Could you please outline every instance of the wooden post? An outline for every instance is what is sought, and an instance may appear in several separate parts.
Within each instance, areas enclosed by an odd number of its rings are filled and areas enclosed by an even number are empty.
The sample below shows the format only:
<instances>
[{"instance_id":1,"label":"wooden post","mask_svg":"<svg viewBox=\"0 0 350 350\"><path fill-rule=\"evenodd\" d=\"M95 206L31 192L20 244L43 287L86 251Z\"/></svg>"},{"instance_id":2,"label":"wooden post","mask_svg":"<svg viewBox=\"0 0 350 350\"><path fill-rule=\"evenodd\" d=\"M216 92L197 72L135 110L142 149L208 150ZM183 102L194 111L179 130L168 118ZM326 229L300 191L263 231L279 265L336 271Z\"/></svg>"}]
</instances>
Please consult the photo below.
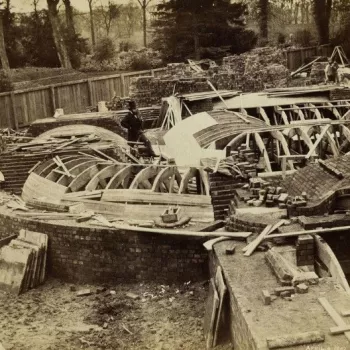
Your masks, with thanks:
<instances>
[{"instance_id":1,"label":"wooden post","mask_svg":"<svg viewBox=\"0 0 350 350\"><path fill-rule=\"evenodd\" d=\"M15 96L14 92L11 92L10 96L11 100L11 112L12 116L11 120L13 120L15 129L18 130L18 122L16 112L15 100ZM10 123L9 127L12 127L12 121L11 124Z\"/></svg>"},{"instance_id":2,"label":"wooden post","mask_svg":"<svg viewBox=\"0 0 350 350\"><path fill-rule=\"evenodd\" d=\"M56 109L55 93L54 86L51 86L50 89L51 107L52 105L52 115L53 115Z\"/></svg>"},{"instance_id":3,"label":"wooden post","mask_svg":"<svg viewBox=\"0 0 350 350\"><path fill-rule=\"evenodd\" d=\"M120 75L121 81L121 97L125 97L126 93L125 78L124 74L122 74Z\"/></svg>"},{"instance_id":4,"label":"wooden post","mask_svg":"<svg viewBox=\"0 0 350 350\"><path fill-rule=\"evenodd\" d=\"M89 79L87 80L88 94L88 102L91 107L93 104L93 100L92 87L92 83L91 79Z\"/></svg>"}]
</instances>

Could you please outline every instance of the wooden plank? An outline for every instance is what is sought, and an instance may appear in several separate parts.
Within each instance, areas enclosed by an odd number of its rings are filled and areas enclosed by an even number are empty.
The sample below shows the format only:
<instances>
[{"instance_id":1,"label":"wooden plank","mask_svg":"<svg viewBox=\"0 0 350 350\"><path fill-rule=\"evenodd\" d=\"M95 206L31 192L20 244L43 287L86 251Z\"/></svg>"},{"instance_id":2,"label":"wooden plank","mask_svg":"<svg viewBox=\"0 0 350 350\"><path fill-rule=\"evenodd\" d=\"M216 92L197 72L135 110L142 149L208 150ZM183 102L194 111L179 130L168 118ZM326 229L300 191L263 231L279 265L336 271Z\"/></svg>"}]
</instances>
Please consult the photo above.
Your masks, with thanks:
<instances>
[{"instance_id":1,"label":"wooden plank","mask_svg":"<svg viewBox=\"0 0 350 350\"><path fill-rule=\"evenodd\" d=\"M51 199L60 200L67 191L67 187L61 185L53 182L42 177L33 172L29 176L23 187L22 196L25 201L29 199L44 197Z\"/></svg>"},{"instance_id":2,"label":"wooden plank","mask_svg":"<svg viewBox=\"0 0 350 350\"><path fill-rule=\"evenodd\" d=\"M136 189L132 190L114 189L109 189L103 192L102 200L107 202L126 203L160 204L171 205L199 206L207 207L211 205L211 197L203 195L179 194L168 193L165 195L159 192L154 192L147 190Z\"/></svg>"},{"instance_id":3,"label":"wooden plank","mask_svg":"<svg viewBox=\"0 0 350 350\"><path fill-rule=\"evenodd\" d=\"M318 257L321 261L328 269L331 275L344 289L350 295L350 289L349 284L341 266L339 262L334 253L327 243L319 236L315 234L315 249Z\"/></svg>"},{"instance_id":4,"label":"wooden plank","mask_svg":"<svg viewBox=\"0 0 350 350\"><path fill-rule=\"evenodd\" d=\"M129 188L132 189L137 189L140 183L141 185L144 181L149 180L156 177L158 174L162 169L156 166L150 166L148 167L143 169L136 175ZM152 186L152 184L150 187L151 190Z\"/></svg>"},{"instance_id":5,"label":"wooden plank","mask_svg":"<svg viewBox=\"0 0 350 350\"><path fill-rule=\"evenodd\" d=\"M217 288L219 297L219 304L217 316L215 324L214 332L213 347L214 347L218 344L219 332L220 327L222 324L222 312L224 301L225 294L227 289L225 283L223 276L222 270L220 266L218 266L217 269L215 279L215 284Z\"/></svg>"},{"instance_id":6,"label":"wooden plank","mask_svg":"<svg viewBox=\"0 0 350 350\"><path fill-rule=\"evenodd\" d=\"M311 149L310 147L308 154L304 157L307 159L309 159L313 154L316 149L316 148L322 140L323 138L326 134L327 133L330 126L325 126L322 131L319 137L313 145Z\"/></svg>"},{"instance_id":7,"label":"wooden plank","mask_svg":"<svg viewBox=\"0 0 350 350\"><path fill-rule=\"evenodd\" d=\"M232 238L230 237L217 237L219 238L214 238L210 240L203 243L203 245L206 249L208 251L212 251L214 244L218 243L219 242L228 240L232 240Z\"/></svg>"},{"instance_id":8,"label":"wooden plank","mask_svg":"<svg viewBox=\"0 0 350 350\"><path fill-rule=\"evenodd\" d=\"M350 316L350 310L343 310L342 309L341 314L343 317L347 317Z\"/></svg>"},{"instance_id":9,"label":"wooden plank","mask_svg":"<svg viewBox=\"0 0 350 350\"><path fill-rule=\"evenodd\" d=\"M153 219L159 218L160 216L169 205L149 204L145 205L141 204L129 204L98 201L77 198L73 198L66 202L80 202L84 203L87 209L102 214L111 214L124 219L124 218ZM195 222L208 223L214 221L214 211L212 206L205 207L195 206L186 206L186 214L193 219L191 220ZM220 235L224 235L222 231Z\"/></svg>"},{"instance_id":10,"label":"wooden plank","mask_svg":"<svg viewBox=\"0 0 350 350\"><path fill-rule=\"evenodd\" d=\"M282 238L295 237L300 235L304 235L311 234L311 235L332 232L337 232L350 231L350 226L340 226L342 227L324 228L323 228L311 230L295 231L286 233L276 234L272 234L264 237L263 239L266 240L277 238Z\"/></svg>"},{"instance_id":11,"label":"wooden plank","mask_svg":"<svg viewBox=\"0 0 350 350\"><path fill-rule=\"evenodd\" d=\"M19 124L18 126L18 121L16 109L16 105L15 96L14 92L11 92L10 96L11 102L11 112L14 125L15 129L18 130ZM11 127L11 125L8 126Z\"/></svg>"},{"instance_id":12,"label":"wooden plank","mask_svg":"<svg viewBox=\"0 0 350 350\"><path fill-rule=\"evenodd\" d=\"M299 333L289 335L279 336L281 337L269 338L267 340L267 345L269 349L276 349L302 345L324 342L325 340L325 336L322 332L318 331L313 331L309 332Z\"/></svg>"},{"instance_id":13,"label":"wooden plank","mask_svg":"<svg viewBox=\"0 0 350 350\"><path fill-rule=\"evenodd\" d=\"M337 335L342 334L346 332L350 332L350 324L345 326L341 326L331 327L330 329L330 333L333 335Z\"/></svg>"},{"instance_id":14,"label":"wooden plank","mask_svg":"<svg viewBox=\"0 0 350 350\"><path fill-rule=\"evenodd\" d=\"M90 181L93 176L97 174L100 170L97 164L95 164L86 169L75 178L68 186L71 190L73 192L77 191L83 187Z\"/></svg>"},{"instance_id":15,"label":"wooden plank","mask_svg":"<svg viewBox=\"0 0 350 350\"><path fill-rule=\"evenodd\" d=\"M336 311L325 297L320 297L322 298L318 298L318 300L323 307L336 324L337 326L341 326L343 327L348 325L346 323L342 318ZM350 341L350 332L344 332L344 334L348 341Z\"/></svg>"},{"instance_id":16,"label":"wooden plank","mask_svg":"<svg viewBox=\"0 0 350 350\"><path fill-rule=\"evenodd\" d=\"M269 233L272 228L272 225L267 225L264 229L254 241L253 241L247 246L243 248L244 254L244 256L250 256L255 250L263 240Z\"/></svg>"},{"instance_id":17,"label":"wooden plank","mask_svg":"<svg viewBox=\"0 0 350 350\"><path fill-rule=\"evenodd\" d=\"M213 278L210 280L208 296L206 303L204 322L203 329L204 327L204 336L206 340L206 345L207 349L212 348L216 321L217 316L217 312L219 305L219 298L215 284Z\"/></svg>"}]
</instances>

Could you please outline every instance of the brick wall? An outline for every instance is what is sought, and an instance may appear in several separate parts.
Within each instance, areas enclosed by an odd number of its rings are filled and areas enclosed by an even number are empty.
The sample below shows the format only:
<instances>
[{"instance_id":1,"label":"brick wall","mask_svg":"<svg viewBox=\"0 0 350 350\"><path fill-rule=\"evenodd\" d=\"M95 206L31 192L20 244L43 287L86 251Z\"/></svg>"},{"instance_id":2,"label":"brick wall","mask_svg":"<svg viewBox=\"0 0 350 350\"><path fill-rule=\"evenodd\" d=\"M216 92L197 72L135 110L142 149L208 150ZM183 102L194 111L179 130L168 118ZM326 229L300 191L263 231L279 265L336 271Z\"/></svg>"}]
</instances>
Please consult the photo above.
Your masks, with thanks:
<instances>
[{"instance_id":1,"label":"brick wall","mask_svg":"<svg viewBox=\"0 0 350 350\"><path fill-rule=\"evenodd\" d=\"M254 220L242 219L235 216L235 214L232 214L228 219L226 225L226 230L232 232L240 232L242 231L246 232L261 233L261 232L266 226L266 224L257 222L254 222Z\"/></svg>"},{"instance_id":2,"label":"brick wall","mask_svg":"<svg viewBox=\"0 0 350 350\"><path fill-rule=\"evenodd\" d=\"M61 223L53 223L41 222L17 218L11 214L0 212L0 239L9 235L18 233L21 228L25 228L45 233L49 236L48 267L49 273L55 277L61 278L67 281L84 283L105 282L115 282L156 281L160 283L202 280L208 277L208 255L202 244L204 238L199 238L140 232L129 230L112 230L104 228L82 226L66 226Z\"/></svg>"},{"instance_id":3,"label":"brick wall","mask_svg":"<svg viewBox=\"0 0 350 350\"><path fill-rule=\"evenodd\" d=\"M230 340L233 345L233 349L256 350L257 347L250 329L245 319L244 315L235 295L234 291L232 287L231 283L226 283L228 290L228 298L225 298L223 310L223 317L225 326L228 325L229 329ZM217 267L220 266L220 262L214 250L210 255L210 259L209 263L210 269L210 276L214 278ZM225 273L225 269L223 269L224 278L226 279Z\"/></svg>"}]
</instances>

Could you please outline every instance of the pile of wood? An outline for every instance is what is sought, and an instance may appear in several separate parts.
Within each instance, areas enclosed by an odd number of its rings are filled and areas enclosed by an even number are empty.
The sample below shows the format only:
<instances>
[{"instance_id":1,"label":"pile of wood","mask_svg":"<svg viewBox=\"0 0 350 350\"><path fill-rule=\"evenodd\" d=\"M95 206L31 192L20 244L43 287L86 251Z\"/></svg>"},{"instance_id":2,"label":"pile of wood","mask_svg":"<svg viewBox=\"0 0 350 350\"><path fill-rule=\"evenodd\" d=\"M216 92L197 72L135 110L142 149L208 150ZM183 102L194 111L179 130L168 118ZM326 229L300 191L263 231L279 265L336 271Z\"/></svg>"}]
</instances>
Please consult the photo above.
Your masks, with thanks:
<instances>
[{"instance_id":1,"label":"pile of wood","mask_svg":"<svg viewBox=\"0 0 350 350\"><path fill-rule=\"evenodd\" d=\"M45 281L46 273L46 265L48 242L48 236L45 234L25 230L21 230L18 237L14 239L7 245L3 246L0 250L0 289L6 291L18 294L24 293L30 289L34 288L41 284Z\"/></svg>"},{"instance_id":2,"label":"pile of wood","mask_svg":"<svg viewBox=\"0 0 350 350\"><path fill-rule=\"evenodd\" d=\"M99 142L101 138L93 134L86 134L82 133L82 135L80 135L69 137L51 137L47 139L43 140L34 140L30 142L20 143L15 144L7 146L7 152L25 151L32 153L52 153L61 150L76 150L74 149L85 147L91 143Z\"/></svg>"}]
</instances>

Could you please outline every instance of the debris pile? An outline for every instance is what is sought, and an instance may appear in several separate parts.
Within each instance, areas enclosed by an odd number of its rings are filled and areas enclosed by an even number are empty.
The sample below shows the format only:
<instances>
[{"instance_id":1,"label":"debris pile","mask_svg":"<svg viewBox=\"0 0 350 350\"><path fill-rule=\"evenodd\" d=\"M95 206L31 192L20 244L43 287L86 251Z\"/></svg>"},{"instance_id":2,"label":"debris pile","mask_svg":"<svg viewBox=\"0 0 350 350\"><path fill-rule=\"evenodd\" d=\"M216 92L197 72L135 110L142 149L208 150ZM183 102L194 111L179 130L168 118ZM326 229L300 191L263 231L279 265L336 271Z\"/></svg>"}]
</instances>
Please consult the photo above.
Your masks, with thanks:
<instances>
[{"instance_id":1,"label":"debris pile","mask_svg":"<svg viewBox=\"0 0 350 350\"><path fill-rule=\"evenodd\" d=\"M21 230L18 237L11 240L9 244L4 246L0 250L0 289L18 294L24 293L32 288L36 287L44 282L46 274L46 262L48 242L48 238L46 234L24 230Z\"/></svg>"},{"instance_id":2,"label":"debris pile","mask_svg":"<svg viewBox=\"0 0 350 350\"><path fill-rule=\"evenodd\" d=\"M138 106L142 107L160 104L163 96L171 96L176 93L182 93L180 94L210 91L212 91L206 81L207 79L202 77L182 78L155 78L151 76L146 77L142 77L134 79L130 88L130 98L134 99Z\"/></svg>"},{"instance_id":3,"label":"debris pile","mask_svg":"<svg viewBox=\"0 0 350 350\"><path fill-rule=\"evenodd\" d=\"M224 58L221 70L225 70L230 73L235 77L236 88L237 88L245 92L255 92L271 87L282 87L287 85L289 78L289 71L286 67L286 59L284 51L276 48L258 48L240 55L235 55Z\"/></svg>"}]
</instances>

